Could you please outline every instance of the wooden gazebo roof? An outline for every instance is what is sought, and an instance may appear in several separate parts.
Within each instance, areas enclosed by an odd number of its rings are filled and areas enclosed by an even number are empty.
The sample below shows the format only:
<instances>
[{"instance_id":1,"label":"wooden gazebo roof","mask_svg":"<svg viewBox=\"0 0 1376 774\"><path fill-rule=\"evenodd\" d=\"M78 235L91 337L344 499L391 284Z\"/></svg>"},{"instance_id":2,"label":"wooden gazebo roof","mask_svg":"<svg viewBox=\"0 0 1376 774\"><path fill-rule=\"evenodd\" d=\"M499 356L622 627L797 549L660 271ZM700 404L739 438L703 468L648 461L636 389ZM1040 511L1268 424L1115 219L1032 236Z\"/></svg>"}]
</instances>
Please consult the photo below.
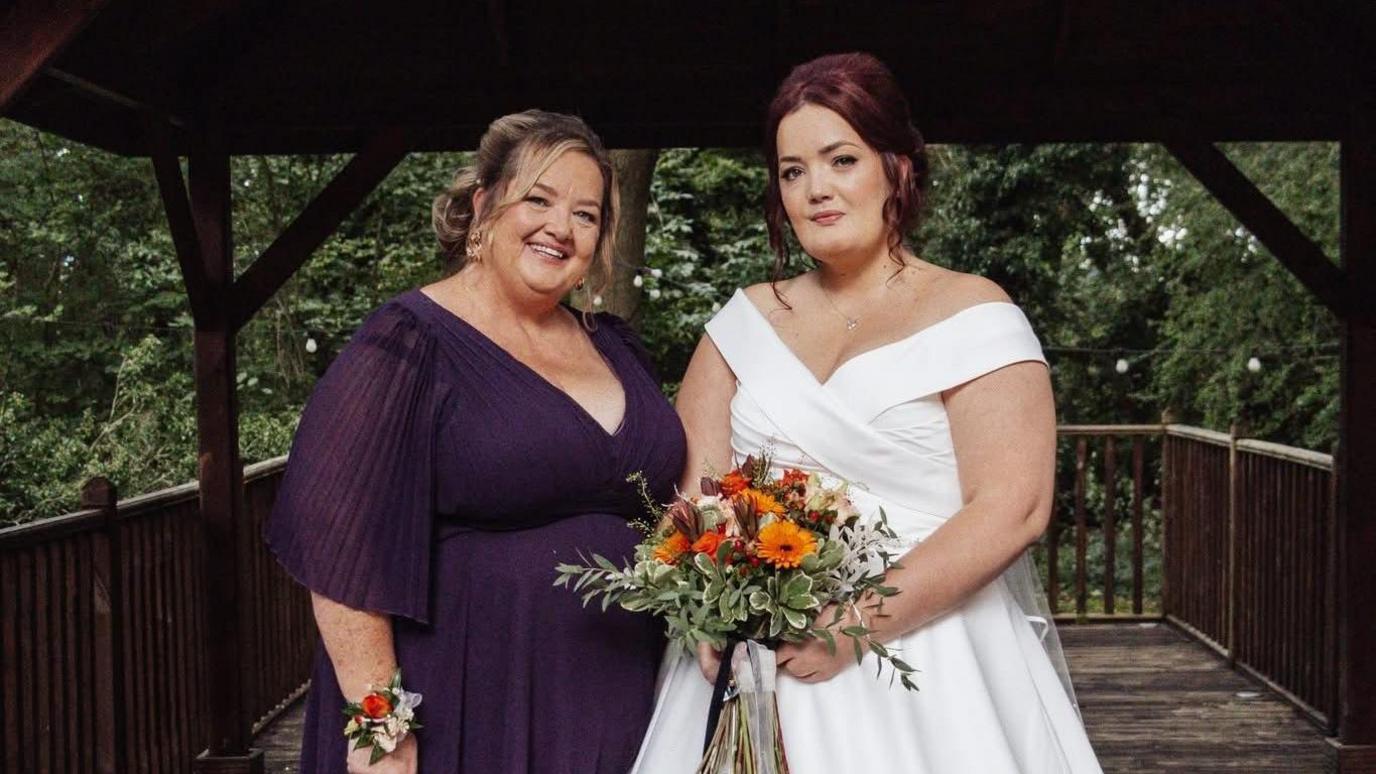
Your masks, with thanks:
<instances>
[{"instance_id":1,"label":"wooden gazebo roof","mask_svg":"<svg viewBox=\"0 0 1376 774\"><path fill-rule=\"evenodd\" d=\"M206 592L216 615L207 634L214 738L202 771L253 771L238 678L242 668L236 565L254 535L243 526L234 375L235 333L408 151L471 148L493 117L533 106L585 116L612 147L756 146L766 100L790 66L822 53L865 49L886 60L907 88L918 124L934 142L1160 141L1343 322L1338 536L1340 708L1335 758L1341 771L1376 770L1376 619L1365 608L1376 587L1376 401L1361 392L1376 383L1376 335L1370 301L1376 294L1376 89L1376 4L1362 0L979 0L893 4L818 0L558 3L527 0L348 2L261 0L18 0L0 14L0 114L83 143L153 160L196 325L201 516L210 545ZM1337 140L1342 143L1343 255L1336 263L1300 231L1213 146L1221 140ZM229 156L353 151L356 157L241 276L235 277L229 213ZM188 156L189 183L178 158Z\"/></svg>"},{"instance_id":2,"label":"wooden gazebo roof","mask_svg":"<svg viewBox=\"0 0 1376 774\"><path fill-rule=\"evenodd\" d=\"M1363 2L1053 0L887 3L774 2L604 3L484 2L144 2L109 2L5 111L12 118L119 154L148 154L142 116L149 111L188 131L220 122L230 154L357 151L379 125L407 126L413 150L470 148L492 117L532 106L580 113L616 148L758 144L762 113L772 89L790 66L821 53L863 48L885 59L908 88L919 125L933 142L1160 140L1185 135L1220 140L1337 138L1344 129L1362 40L1376 40L1376 6ZM22 53L6 45L5 58Z\"/></svg>"}]
</instances>

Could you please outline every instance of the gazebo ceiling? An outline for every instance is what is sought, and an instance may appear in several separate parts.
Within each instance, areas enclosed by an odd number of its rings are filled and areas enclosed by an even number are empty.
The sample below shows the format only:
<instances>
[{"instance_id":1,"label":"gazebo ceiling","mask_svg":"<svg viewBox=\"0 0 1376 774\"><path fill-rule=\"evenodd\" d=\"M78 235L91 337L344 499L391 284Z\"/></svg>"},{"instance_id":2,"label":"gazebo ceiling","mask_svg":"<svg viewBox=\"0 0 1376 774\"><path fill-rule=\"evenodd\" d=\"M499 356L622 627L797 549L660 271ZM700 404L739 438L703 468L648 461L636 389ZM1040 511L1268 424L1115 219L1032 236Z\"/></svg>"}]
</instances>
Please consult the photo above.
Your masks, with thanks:
<instances>
[{"instance_id":1,"label":"gazebo ceiling","mask_svg":"<svg viewBox=\"0 0 1376 774\"><path fill-rule=\"evenodd\" d=\"M894 4L804 2L603 2L594 4L491 0L484 3L417 2L252 2L186 3L177 0L112 0L6 111L10 118L121 154L147 154L144 123L150 112L194 133L219 123L231 153L300 153L356 150L382 126L405 126L413 150L470 149L492 117L530 106L584 115L612 147L758 144L764 104L789 66L821 53L864 48L882 57L907 87L919 125L932 142L1160 140L1186 136L1213 140L1337 138L1347 125L1358 53L1376 26L1376 4L1222 0L1020 0Z\"/></svg>"}]
</instances>

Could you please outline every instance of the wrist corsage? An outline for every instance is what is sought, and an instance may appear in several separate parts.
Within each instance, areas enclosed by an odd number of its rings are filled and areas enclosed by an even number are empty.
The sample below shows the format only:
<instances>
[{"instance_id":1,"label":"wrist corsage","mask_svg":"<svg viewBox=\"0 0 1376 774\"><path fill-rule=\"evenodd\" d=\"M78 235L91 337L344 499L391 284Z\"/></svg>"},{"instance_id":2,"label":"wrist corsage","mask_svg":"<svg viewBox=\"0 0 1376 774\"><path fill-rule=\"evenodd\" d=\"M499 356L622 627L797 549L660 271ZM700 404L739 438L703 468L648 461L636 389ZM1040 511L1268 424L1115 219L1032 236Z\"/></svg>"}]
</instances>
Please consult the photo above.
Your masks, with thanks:
<instances>
[{"instance_id":1,"label":"wrist corsage","mask_svg":"<svg viewBox=\"0 0 1376 774\"><path fill-rule=\"evenodd\" d=\"M415 719L415 708L421 703L422 694L404 691L401 686L401 674L398 668L387 687L367 686L369 692L360 701L347 704L343 711L349 720L344 729L345 738L353 741L352 750L371 747L370 766L395 749L409 732L422 727Z\"/></svg>"}]
</instances>

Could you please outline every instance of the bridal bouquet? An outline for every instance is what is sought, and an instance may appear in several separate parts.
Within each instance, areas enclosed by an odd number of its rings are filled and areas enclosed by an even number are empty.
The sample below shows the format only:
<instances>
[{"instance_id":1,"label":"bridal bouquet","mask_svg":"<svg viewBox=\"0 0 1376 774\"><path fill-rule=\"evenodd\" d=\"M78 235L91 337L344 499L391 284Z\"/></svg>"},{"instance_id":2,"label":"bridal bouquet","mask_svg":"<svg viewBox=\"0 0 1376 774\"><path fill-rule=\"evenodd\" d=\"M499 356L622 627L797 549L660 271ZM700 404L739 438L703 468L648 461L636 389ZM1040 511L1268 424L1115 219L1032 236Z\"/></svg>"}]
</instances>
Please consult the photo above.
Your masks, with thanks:
<instances>
[{"instance_id":1,"label":"bridal bouquet","mask_svg":"<svg viewBox=\"0 0 1376 774\"><path fill-rule=\"evenodd\" d=\"M775 669L772 646L820 637L834 650L837 633L849 638L858 664L868 650L878 657L881 676L886 663L904 687L914 691L913 668L874 638L864 621L882 615L883 599L898 592L882 583L886 571L895 566L892 553L896 538L881 510L876 521L863 520L847 496L847 485L824 486L820 477L790 468L774 476L768 456L760 454L718 478L703 478L699 497L681 497L666 508L650 504L660 523L636 548L633 562L621 568L597 554L583 564L559 564L556 584L582 593L584 605L600 596L603 610L615 603L630 611L644 611L665 618L669 636L692 652L698 642L726 651L709 722L709 745L698 771L787 772L773 697ZM848 610L858 623L841 626ZM819 616L828 605L835 605L833 615ZM720 723L711 724L720 709Z\"/></svg>"}]
</instances>

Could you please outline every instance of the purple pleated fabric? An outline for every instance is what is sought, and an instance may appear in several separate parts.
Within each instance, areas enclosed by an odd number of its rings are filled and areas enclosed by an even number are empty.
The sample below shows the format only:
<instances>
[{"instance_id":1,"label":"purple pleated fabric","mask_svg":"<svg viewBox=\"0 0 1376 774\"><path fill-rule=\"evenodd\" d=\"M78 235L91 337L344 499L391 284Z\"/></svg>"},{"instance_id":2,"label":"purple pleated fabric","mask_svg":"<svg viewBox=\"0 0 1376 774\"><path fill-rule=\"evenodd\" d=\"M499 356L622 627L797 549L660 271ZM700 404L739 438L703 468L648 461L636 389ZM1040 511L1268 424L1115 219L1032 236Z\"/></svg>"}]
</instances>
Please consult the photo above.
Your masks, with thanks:
<instances>
[{"instance_id":1,"label":"purple pleated fabric","mask_svg":"<svg viewBox=\"0 0 1376 774\"><path fill-rule=\"evenodd\" d=\"M642 344L619 318L599 313L591 339L621 381L626 397L625 419L609 434L578 403L460 319L415 289L399 296L371 315L317 385L302 418L265 537L284 567L305 586L350 607L392 614L395 646L407 688L424 693L418 737L422 772L624 772L631 766L652 709L654 682L663 644L661 627L649 617L582 607L578 596L553 586L555 564L595 552L617 561L629 556L640 535L626 522L643 514L639 498L626 476L642 471L660 501L667 501L684 463L684 434L676 415L662 396ZM302 748L302 772L344 771L343 697L323 648L318 648Z\"/></svg>"}]
</instances>

